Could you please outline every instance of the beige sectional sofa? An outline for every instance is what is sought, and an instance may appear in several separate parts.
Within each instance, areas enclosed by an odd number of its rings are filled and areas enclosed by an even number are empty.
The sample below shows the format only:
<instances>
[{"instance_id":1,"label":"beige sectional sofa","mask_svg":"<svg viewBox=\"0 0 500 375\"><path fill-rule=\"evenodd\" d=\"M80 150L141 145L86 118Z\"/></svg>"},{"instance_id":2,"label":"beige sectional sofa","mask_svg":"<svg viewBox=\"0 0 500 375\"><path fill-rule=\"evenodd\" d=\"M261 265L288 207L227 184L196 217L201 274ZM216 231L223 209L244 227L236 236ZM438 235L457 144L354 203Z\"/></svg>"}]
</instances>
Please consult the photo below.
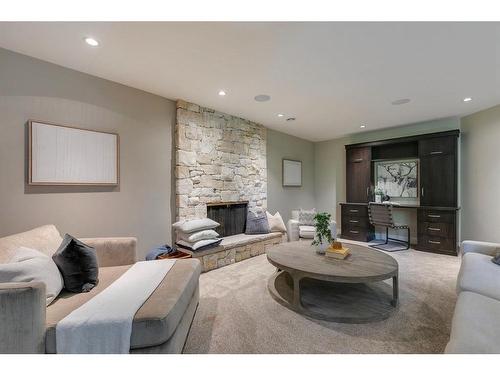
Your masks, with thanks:
<instances>
[{"instance_id":1,"label":"beige sectional sofa","mask_svg":"<svg viewBox=\"0 0 500 375\"><path fill-rule=\"evenodd\" d=\"M81 240L96 249L99 266L99 284L88 293L75 294L63 291L47 308L45 298L45 284L37 282L0 284L0 353L56 353L56 326L59 321L103 290L117 279L136 262L136 238L85 238ZM198 304L199 296L199 277L201 270L200 262L195 259L185 259L177 261L154 292L137 312L133 321L131 339L131 353L181 353ZM8 262L14 250L22 246L36 249L50 256L56 251L63 239L54 225L46 225L27 232L0 238L0 263Z\"/></svg>"},{"instance_id":2,"label":"beige sectional sofa","mask_svg":"<svg viewBox=\"0 0 500 375\"><path fill-rule=\"evenodd\" d=\"M462 261L457 281L457 289L458 297L452 322L452 328L449 340L445 352L459 354L488 353L500 353L500 266L495 264L491 260L500 249L500 244L472 241L464 241L461 247Z\"/></svg>"}]
</instances>

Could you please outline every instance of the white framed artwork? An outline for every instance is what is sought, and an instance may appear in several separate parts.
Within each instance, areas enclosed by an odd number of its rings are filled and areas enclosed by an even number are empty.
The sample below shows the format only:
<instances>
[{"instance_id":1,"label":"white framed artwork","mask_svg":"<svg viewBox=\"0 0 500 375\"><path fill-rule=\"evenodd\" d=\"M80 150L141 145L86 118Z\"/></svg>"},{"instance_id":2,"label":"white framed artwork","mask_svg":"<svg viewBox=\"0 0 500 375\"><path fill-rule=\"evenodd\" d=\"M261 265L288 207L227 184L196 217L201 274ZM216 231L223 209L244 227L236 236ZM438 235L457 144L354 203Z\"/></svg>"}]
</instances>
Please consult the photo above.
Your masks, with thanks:
<instances>
[{"instance_id":1,"label":"white framed artwork","mask_svg":"<svg viewBox=\"0 0 500 375\"><path fill-rule=\"evenodd\" d=\"M300 161L285 159L283 159L282 170L283 187L302 187L302 162Z\"/></svg>"},{"instance_id":2,"label":"white framed artwork","mask_svg":"<svg viewBox=\"0 0 500 375\"><path fill-rule=\"evenodd\" d=\"M102 186L119 184L119 134L85 129L29 120L29 143L28 184L33 185L89 185Z\"/></svg>"}]
</instances>

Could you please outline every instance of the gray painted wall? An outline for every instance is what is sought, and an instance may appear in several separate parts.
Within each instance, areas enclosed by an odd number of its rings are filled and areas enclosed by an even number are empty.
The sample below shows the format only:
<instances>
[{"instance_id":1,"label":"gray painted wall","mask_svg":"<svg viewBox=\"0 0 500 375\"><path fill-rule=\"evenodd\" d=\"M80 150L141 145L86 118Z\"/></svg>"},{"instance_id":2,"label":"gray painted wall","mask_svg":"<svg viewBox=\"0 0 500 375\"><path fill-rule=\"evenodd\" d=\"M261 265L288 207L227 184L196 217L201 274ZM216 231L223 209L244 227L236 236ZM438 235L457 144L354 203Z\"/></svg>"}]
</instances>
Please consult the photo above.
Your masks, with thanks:
<instances>
[{"instance_id":1,"label":"gray painted wall","mask_svg":"<svg viewBox=\"0 0 500 375\"><path fill-rule=\"evenodd\" d=\"M1 49L0 51L0 236L27 230L43 224L54 223L63 235L67 232L77 236L137 236L140 257L152 246L171 242L171 186L172 132L175 116L175 103L169 100L115 83ZM45 187L26 186L26 121L32 119L120 133L121 182L119 188Z\"/></svg>"},{"instance_id":2,"label":"gray painted wall","mask_svg":"<svg viewBox=\"0 0 500 375\"><path fill-rule=\"evenodd\" d=\"M494 242L500 242L500 159L499 155L500 131L500 105L463 118L461 124L461 143L462 147L461 152L461 187L462 203L461 228L463 241L470 239Z\"/></svg>"},{"instance_id":3,"label":"gray painted wall","mask_svg":"<svg viewBox=\"0 0 500 375\"><path fill-rule=\"evenodd\" d=\"M268 197L267 201L268 209L273 215L278 210L286 224L291 216L291 210L302 208L306 209L315 207L315 191L314 186L315 182L314 177L315 170L314 163L314 143L306 140L268 129L267 136L267 163L268 185ZM282 187L282 158L302 161L302 187Z\"/></svg>"}]
</instances>

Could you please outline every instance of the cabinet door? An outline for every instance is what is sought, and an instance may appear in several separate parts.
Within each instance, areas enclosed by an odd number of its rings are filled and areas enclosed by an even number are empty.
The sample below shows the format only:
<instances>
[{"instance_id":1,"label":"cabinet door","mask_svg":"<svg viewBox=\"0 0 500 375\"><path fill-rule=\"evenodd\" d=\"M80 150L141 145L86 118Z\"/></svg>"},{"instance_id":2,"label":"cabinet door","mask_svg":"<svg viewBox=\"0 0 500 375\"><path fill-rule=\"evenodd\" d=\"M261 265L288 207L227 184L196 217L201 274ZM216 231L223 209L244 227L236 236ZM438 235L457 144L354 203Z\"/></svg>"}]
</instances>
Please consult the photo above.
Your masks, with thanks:
<instances>
[{"instance_id":1,"label":"cabinet door","mask_svg":"<svg viewBox=\"0 0 500 375\"><path fill-rule=\"evenodd\" d=\"M446 136L419 140L420 174L420 183L421 191L420 204L424 206L433 206L456 207L457 203L457 136Z\"/></svg>"},{"instance_id":2,"label":"cabinet door","mask_svg":"<svg viewBox=\"0 0 500 375\"><path fill-rule=\"evenodd\" d=\"M348 149L346 152L346 192L347 202L358 203L365 203L369 201L370 196L371 174L371 147L364 147L362 148L358 148Z\"/></svg>"},{"instance_id":3,"label":"cabinet door","mask_svg":"<svg viewBox=\"0 0 500 375\"><path fill-rule=\"evenodd\" d=\"M456 160L454 155L445 155L443 156L433 156L420 158L421 195L419 203L423 206L433 206L456 207L457 203Z\"/></svg>"}]
</instances>

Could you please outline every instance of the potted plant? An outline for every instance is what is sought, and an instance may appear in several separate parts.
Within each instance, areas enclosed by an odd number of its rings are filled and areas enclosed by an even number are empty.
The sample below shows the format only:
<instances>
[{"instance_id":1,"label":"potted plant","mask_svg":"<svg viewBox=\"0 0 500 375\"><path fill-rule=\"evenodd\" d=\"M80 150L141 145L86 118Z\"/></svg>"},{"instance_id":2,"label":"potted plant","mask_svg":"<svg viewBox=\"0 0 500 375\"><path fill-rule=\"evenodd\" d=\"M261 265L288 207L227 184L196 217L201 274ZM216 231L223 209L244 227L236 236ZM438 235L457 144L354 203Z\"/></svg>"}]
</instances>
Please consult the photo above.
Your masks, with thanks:
<instances>
[{"instance_id":1,"label":"potted plant","mask_svg":"<svg viewBox=\"0 0 500 375\"><path fill-rule=\"evenodd\" d=\"M381 203L382 201L382 197L385 195L382 189L377 187L375 190L375 202L377 203Z\"/></svg>"},{"instance_id":2,"label":"potted plant","mask_svg":"<svg viewBox=\"0 0 500 375\"><path fill-rule=\"evenodd\" d=\"M331 214L325 212L321 213L317 213L314 218L315 224L315 237L311 244L316 247L316 252L319 254L324 254L326 250L334 240L331 231L330 220L331 222Z\"/></svg>"}]
</instances>

